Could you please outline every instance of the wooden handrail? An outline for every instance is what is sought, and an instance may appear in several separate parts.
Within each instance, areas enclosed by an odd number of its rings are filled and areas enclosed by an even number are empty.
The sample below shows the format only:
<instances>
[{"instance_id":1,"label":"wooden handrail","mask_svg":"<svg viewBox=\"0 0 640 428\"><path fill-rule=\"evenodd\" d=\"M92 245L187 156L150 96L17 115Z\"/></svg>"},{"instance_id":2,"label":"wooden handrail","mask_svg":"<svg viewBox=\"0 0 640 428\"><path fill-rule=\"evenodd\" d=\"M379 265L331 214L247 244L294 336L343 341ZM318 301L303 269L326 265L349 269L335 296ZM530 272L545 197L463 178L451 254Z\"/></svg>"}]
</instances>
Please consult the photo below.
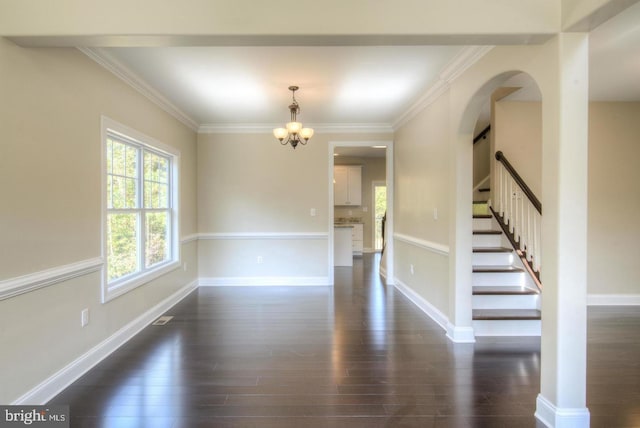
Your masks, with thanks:
<instances>
[{"instance_id":1,"label":"wooden handrail","mask_svg":"<svg viewBox=\"0 0 640 428\"><path fill-rule=\"evenodd\" d=\"M505 168L510 174L528 198L539 213L542 214L542 206L540 201L535 195L517 172L506 158L502 152L498 151L495 155L496 160L497 160L503 164Z\"/></svg>"},{"instance_id":2,"label":"wooden handrail","mask_svg":"<svg viewBox=\"0 0 640 428\"><path fill-rule=\"evenodd\" d=\"M489 125L481 131L473 140L473 145L482 139L486 138L486 134L490 131L491 127L491 125Z\"/></svg>"}]
</instances>

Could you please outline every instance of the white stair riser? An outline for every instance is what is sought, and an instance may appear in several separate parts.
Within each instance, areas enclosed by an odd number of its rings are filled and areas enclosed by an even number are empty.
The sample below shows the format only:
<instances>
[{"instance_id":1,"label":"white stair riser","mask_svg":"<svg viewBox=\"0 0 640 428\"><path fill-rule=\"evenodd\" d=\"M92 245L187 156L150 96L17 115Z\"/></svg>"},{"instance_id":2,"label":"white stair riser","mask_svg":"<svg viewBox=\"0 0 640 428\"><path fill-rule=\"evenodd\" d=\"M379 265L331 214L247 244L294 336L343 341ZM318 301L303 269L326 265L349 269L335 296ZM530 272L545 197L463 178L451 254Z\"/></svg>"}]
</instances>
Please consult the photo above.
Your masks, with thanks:
<instances>
[{"instance_id":1,"label":"white stair riser","mask_svg":"<svg viewBox=\"0 0 640 428\"><path fill-rule=\"evenodd\" d=\"M514 260L514 256L513 252L499 252L495 253L473 253L472 258L472 262L473 266L483 266L512 265Z\"/></svg>"},{"instance_id":2,"label":"white stair riser","mask_svg":"<svg viewBox=\"0 0 640 428\"><path fill-rule=\"evenodd\" d=\"M473 309L539 309L539 295L474 295L472 298L472 305Z\"/></svg>"},{"instance_id":3,"label":"white stair riser","mask_svg":"<svg viewBox=\"0 0 640 428\"><path fill-rule=\"evenodd\" d=\"M477 336L541 336L541 320L475 320L471 323L473 324L474 334Z\"/></svg>"},{"instance_id":4,"label":"white stair riser","mask_svg":"<svg viewBox=\"0 0 640 428\"><path fill-rule=\"evenodd\" d=\"M474 234L472 238L472 246L478 248L494 247L498 247L502 245L502 235L482 235Z\"/></svg>"},{"instance_id":5,"label":"white stair riser","mask_svg":"<svg viewBox=\"0 0 640 428\"><path fill-rule=\"evenodd\" d=\"M491 218L473 218L473 230L492 230L493 228L493 223Z\"/></svg>"},{"instance_id":6,"label":"white stair riser","mask_svg":"<svg viewBox=\"0 0 640 428\"><path fill-rule=\"evenodd\" d=\"M472 277L472 286L499 286L503 285L508 286L521 285L525 285L525 272L473 272Z\"/></svg>"}]
</instances>

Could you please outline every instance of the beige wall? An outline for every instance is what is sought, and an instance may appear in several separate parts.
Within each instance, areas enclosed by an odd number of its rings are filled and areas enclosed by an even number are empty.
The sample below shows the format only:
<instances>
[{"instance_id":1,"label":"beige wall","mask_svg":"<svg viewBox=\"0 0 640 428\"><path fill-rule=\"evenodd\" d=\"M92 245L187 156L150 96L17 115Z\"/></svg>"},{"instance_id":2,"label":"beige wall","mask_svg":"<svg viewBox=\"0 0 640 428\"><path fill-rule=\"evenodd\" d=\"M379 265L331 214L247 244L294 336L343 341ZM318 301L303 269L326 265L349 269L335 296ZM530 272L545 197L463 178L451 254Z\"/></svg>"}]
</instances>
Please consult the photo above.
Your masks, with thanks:
<instances>
[{"instance_id":1,"label":"beige wall","mask_svg":"<svg viewBox=\"0 0 640 428\"><path fill-rule=\"evenodd\" d=\"M363 245L365 250L373 250L374 217L373 184L374 181L383 182L386 180L386 158L375 158L343 157L339 156L334 158L334 165L362 165L362 205L350 207L336 206L334 209L334 218L345 217L361 217L364 224L364 241ZM365 206L368 211L363 211Z\"/></svg>"},{"instance_id":2,"label":"beige wall","mask_svg":"<svg viewBox=\"0 0 640 428\"><path fill-rule=\"evenodd\" d=\"M395 233L411 238L415 244L396 241L395 268L396 277L443 313L448 315L448 257L425 247L432 243L438 248L449 245L449 196L448 192L449 172L449 94L447 92L396 132L394 144L395 176ZM438 220L434 219L434 208L438 211ZM410 272L410 264L414 264L414 274ZM469 211L472 204L469 200Z\"/></svg>"},{"instance_id":3,"label":"beige wall","mask_svg":"<svg viewBox=\"0 0 640 428\"><path fill-rule=\"evenodd\" d=\"M495 151L502 151L509 161L538 198L542 200L542 110L540 102L530 102L501 100L494 104L494 130Z\"/></svg>"},{"instance_id":4,"label":"beige wall","mask_svg":"<svg viewBox=\"0 0 640 428\"><path fill-rule=\"evenodd\" d=\"M589 137L589 171L588 230L588 289L590 294L640 294L640 270L636 267L640 256L638 241L640 235L640 139L640 103L624 103L592 102L590 106Z\"/></svg>"},{"instance_id":5,"label":"beige wall","mask_svg":"<svg viewBox=\"0 0 640 428\"><path fill-rule=\"evenodd\" d=\"M640 147L637 143L640 132L640 103L591 102L589 115L588 222L588 293L609 295L640 294L640 276L633 266L640 254L635 240L640 234L637 212L640 208L640 194L637 189L637 184L640 180L639 170L636 165L640 154ZM535 165L540 162L541 143L538 139L542 126L539 114L541 106L539 102L523 102L501 101L496 104L496 140L497 150L502 150L538 197L542 196L539 189L542 179L541 166Z\"/></svg>"},{"instance_id":6,"label":"beige wall","mask_svg":"<svg viewBox=\"0 0 640 428\"><path fill-rule=\"evenodd\" d=\"M0 281L101 256L101 116L105 115L181 151L180 203L182 236L196 233L195 184L196 135L138 93L75 49L24 49L0 37L0 94L0 128L3 134L0 149L0 193L3 199L0 205ZM101 304L101 274L94 273L0 301L0 404L11 402L110 336L144 312L195 279L197 263L195 242L182 247L182 259L188 262L189 271L177 270L108 303ZM80 328L80 313L85 307L90 309L90 325Z\"/></svg>"},{"instance_id":7,"label":"beige wall","mask_svg":"<svg viewBox=\"0 0 640 428\"><path fill-rule=\"evenodd\" d=\"M449 99L446 93L396 132L395 141L395 232L446 245L448 244L449 197L447 188L449 168L449 149L447 145L449 128ZM438 209L438 220L434 219L433 210Z\"/></svg>"},{"instance_id":8,"label":"beige wall","mask_svg":"<svg viewBox=\"0 0 640 428\"><path fill-rule=\"evenodd\" d=\"M486 135L487 139L482 139L473 145L473 184L474 188L490 175L490 162L492 161L490 140L491 136L491 130ZM490 187L488 183L487 183L486 187Z\"/></svg>"},{"instance_id":9,"label":"beige wall","mask_svg":"<svg viewBox=\"0 0 640 428\"><path fill-rule=\"evenodd\" d=\"M333 210L333 203L329 201L329 141L383 141L391 139L389 134L329 134L317 133L309 143L294 150L289 146L282 146L269 134L201 134L198 141L198 217L199 231L203 237L199 243L200 277L215 281L247 279L248 281L272 278L300 278L303 282L308 279L319 281L328 277L328 258L329 210ZM316 209L316 216L309 215L312 208ZM258 263L258 257L262 257L262 263Z\"/></svg>"}]
</instances>

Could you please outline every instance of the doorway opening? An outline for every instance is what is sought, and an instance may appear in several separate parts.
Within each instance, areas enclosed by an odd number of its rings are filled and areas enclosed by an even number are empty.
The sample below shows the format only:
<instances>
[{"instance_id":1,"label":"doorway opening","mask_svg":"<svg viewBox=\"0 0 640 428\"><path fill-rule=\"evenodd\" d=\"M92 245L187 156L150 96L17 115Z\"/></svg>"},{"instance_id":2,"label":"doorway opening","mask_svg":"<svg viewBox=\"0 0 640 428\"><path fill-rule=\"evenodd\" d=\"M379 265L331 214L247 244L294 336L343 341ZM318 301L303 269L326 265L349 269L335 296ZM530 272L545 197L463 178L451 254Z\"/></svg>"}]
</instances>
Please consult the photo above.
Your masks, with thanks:
<instances>
[{"instance_id":1,"label":"doorway opening","mask_svg":"<svg viewBox=\"0 0 640 428\"><path fill-rule=\"evenodd\" d=\"M362 248L361 253L374 253L375 244L375 211L373 182L378 181L386 187L385 200L386 210L385 239L384 244L386 248L382 256L373 258L379 261L379 274L384 278L387 285L393 285L394 274L393 255L393 191L393 141L379 141L329 141L328 153L329 198L328 205L329 223L328 262L329 284L334 285L335 249L334 233L336 229L336 220L339 224L338 228L343 225L339 222L361 223L361 234ZM362 199L358 204L336 205L334 197L335 184L334 165L362 164L364 170L369 172L361 174L360 191ZM363 151L376 151L378 155L371 154L365 155L359 153ZM346 157L363 158L359 160L355 159L347 160ZM370 158L379 158L376 160L367 160ZM366 188L362 187L364 182ZM352 244L358 240L353 240Z\"/></svg>"},{"instance_id":2,"label":"doorway opening","mask_svg":"<svg viewBox=\"0 0 640 428\"><path fill-rule=\"evenodd\" d=\"M387 206L387 190L386 181L384 182L373 182L373 201L374 209L372 210L373 216L373 222L374 226L373 231L374 252L382 252L384 245L384 235L383 237L384 226L383 222L386 216Z\"/></svg>"}]
</instances>

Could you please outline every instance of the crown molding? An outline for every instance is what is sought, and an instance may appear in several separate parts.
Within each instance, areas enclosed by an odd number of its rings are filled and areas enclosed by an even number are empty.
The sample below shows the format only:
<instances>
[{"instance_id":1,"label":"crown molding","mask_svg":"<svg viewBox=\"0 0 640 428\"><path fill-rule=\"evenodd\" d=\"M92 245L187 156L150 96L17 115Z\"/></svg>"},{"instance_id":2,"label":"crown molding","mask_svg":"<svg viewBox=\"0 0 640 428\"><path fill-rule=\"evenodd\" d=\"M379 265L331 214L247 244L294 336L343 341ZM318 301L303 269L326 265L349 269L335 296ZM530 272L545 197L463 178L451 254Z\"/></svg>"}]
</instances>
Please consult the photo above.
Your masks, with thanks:
<instances>
[{"instance_id":1,"label":"crown molding","mask_svg":"<svg viewBox=\"0 0 640 428\"><path fill-rule=\"evenodd\" d=\"M321 123L317 124L304 124L314 129L315 133L393 133L393 128L390 124L380 123ZM248 134L260 134L264 133L271 134L274 128L282 127L282 124L252 123L224 124L202 124L198 129L198 134Z\"/></svg>"},{"instance_id":2,"label":"crown molding","mask_svg":"<svg viewBox=\"0 0 640 428\"><path fill-rule=\"evenodd\" d=\"M424 109L430 105L450 87L451 83L466 71L471 66L490 51L495 46L467 46L462 49L444 68L437 79L417 101L413 104L394 121L392 125L393 130L395 131L408 122Z\"/></svg>"},{"instance_id":3,"label":"crown molding","mask_svg":"<svg viewBox=\"0 0 640 428\"><path fill-rule=\"evenodd\" d=\"M189 128L194 131L198 131L198 123L193 119L177 107L166 98L148 84L139 76L119 61L103 50L98 48L78 47L77 49L143 95L159 107L178 120Z\"/></svg>"},{"instance_id":4,"label":"crown molding","mask_svg":"<svg viewBox=\"0 0 640 428\"><path fill-rule=\"evenodd\" d=\"M451 83L493 48L493 46L467 46L462 49L444 68L436 80L420 98L392 123L330 123L308 124L318 133L392 133L412 119L421 111L430 105L448 89ZM199 124L148 84L139 76L119 61L100 48L77 47L80 51L132 87L189 128L201 134L206 134L271 133L273 129L282 126L282 124L258 123L243 123L233 124L211 123Z\"/></svg>"}]
</instances>

